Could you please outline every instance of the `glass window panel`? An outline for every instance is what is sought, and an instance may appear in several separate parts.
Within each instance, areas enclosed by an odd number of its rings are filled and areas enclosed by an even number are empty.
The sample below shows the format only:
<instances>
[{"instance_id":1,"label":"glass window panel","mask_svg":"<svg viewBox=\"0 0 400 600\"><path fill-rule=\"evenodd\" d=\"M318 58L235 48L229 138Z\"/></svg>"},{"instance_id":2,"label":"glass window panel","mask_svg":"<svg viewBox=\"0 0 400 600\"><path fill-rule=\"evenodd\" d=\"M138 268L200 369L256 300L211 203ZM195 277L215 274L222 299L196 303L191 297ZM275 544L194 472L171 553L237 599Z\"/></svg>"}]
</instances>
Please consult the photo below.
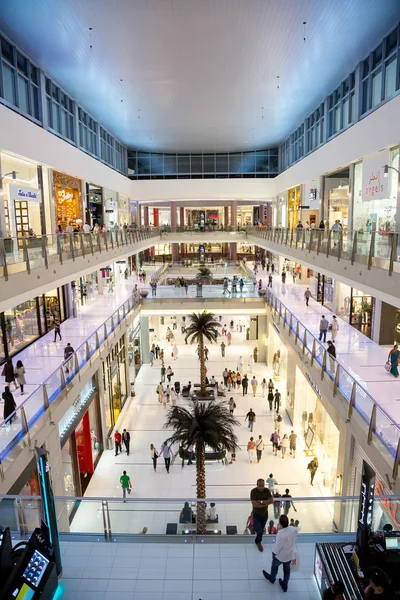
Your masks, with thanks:
<instances>
[{"instance_id":1,"label":"glass window panel","mask_svg":"<svg viewBox=\"0 0 400 600\"><path fill-rule=\"evenodd\" d=\"M164 171L163 162L163 154L159 154L153 153L150 158L151 164L151 174L162 175Z\"/></svg>"},{"instance_id":2,"label":"glass window panel","mask_svg":"<svg viewBox=\"0 0 400 600\"><path fill-rule=\"evenodd\" d=\"M13 51L13 47L10 43L3 39L1 39L1 50L2 56L12 64L14 64Z\"/></svg>"},{"instance_id":3,"label":"glass window panel","mask_svg":"<svg viewBox=\"0 0 400 600\"><path fill-rule=\"evenodd\" d=\"M214 174L215 172L215 156L213 155L203 155L203 165L204 173L210 173Z\"/></svg>"},{"instance_id":4,"label":"glass window panel","mask_svg":"<svg viewBox=\"0 0 400 600\"><path fill-rule=\"evenodd\" d=\"M172 175L177 173L177 159L176 155L172 154L168 155L164 155L164 174L168 174Z\"/></svg>"},{"instance_id":5,"label":"glass window panel","mask_svg":"<svg viewBox=\"0 0 400 600\"><path fill-rule=\"evenodd\" d=\"M52 104L52 128L58 132L61 132L60 121L60 113L59 115L60 107L54 101Z\"/></svg>"},{"instance_id":6,"label":"glass window panel","mask_svg":"<svg viewBox=\"0 0 400 600\"><path fill-rule=\"evenodd\" d=\"M369 92L369 81L368 79L363 82L362 93L362 114L363 114L368 111L370 107Z\"/></svg>"},{"instance_id":7,"label":"glass window panel","mask_svg":"<svg viewBox=\"0 0 400 600\"><path fill-rule=\"evenodd\" d=\"M346 98L343 102L342 111L343 109L343 127L347 127L350 121L349 116L349 98Z\"/></svg>"},{"instance_id":8,"label":"glass window panel","mask_svg":"<svg viewBox=\"0 0 400 600\"><path fill-rule=\"evenodd\" d=\"M255 166L257 163L257 153L253 152L245 152L247 153L243 153L243 172L246 173L254 173L255 171Z\"/></svg>"},{"instance_id":9,"label":"glass window panel","mask_svg":"<svg viewBox=\"0 0 400 600\"><path fill-rule=\"evenodd\" d=\"M340 106L337 106L335 109L335 130L334 128L335 133L339 132L341 128L340 119Z\"/></svg>"},{"instance_id":10,"label":"glass window panel","mask_svg":"<svg viewBox=\"0 0 400 600\"><path fill-rule=\"evenodd\" d=\"M396 28L386 39L386 46L385 57L388 57L393 50L397 47L397 35L398 29L396 26Z\"/></svg>"},{"instance_id":11,"label":"glass window panel","mask_svg":"<svg viewBox=\"0 0 400 600\"><path fill-rule=\"evenodd\" d=\"M377 49L373 52L372 65L372 69L376 69L374 68L379 65L382 60L383 44L380 44Z\"/></svg>"},{"instance_id":12,"label":"glass window panel","mask_svg":"<svg viewBox=\"0 0 400 600\"><path fill-rule=\"evenodd\" d=\"M355 97L355 93L352 93L350 97L350 108L349 121L350 123L355 121L356 117L356 112Z\"/></svg>"},{"instance_id":13,"label":"glass window panel","mask_svg":"<svg viewBox=\"0 0 400 600\"><path fill-rule=\"evenodd\" d=\"M385 72L385 98L389 98L395 93L396 89L396 82L397 60L396 54L386 65Z\"/></svg>"},{"instance_id":14,"label":"glass window panel","mask_svg":"<svg viewBox=\"0 0 400 600\"><path fill-rule=\"evenodd\" d=\"M178 173L181 174L189 174L190 172L190 156L188 155L178 155Z\"/></svg>"},{"instance_id":15,"label":"glass window panel","mask_svg":"<svg viewBox=\"0 0 400 600\"><path fill-rule=\"evenodd\" d=\"M16 106L15 81L15 73L13 69L3 63L3 87L4 99L10 103Z\"/></svg>"},{"instance_id":16,"label":"glass window panel","mask_svg":"<svg viewBox=\"0 0 400 600\"><path fill-rule=\"evenodd\" d=\"M203 171L203 162L202 155L191 155L191 173L202 173Z\"/></svg>"},{"instance_id":17,"label":"glass window panel","mask_svg":"<svg viewBox=\"0 0 400 600\"><path fill-rule=\"evenodd\" d=\"M229 157L229 173L242 173L242 155L240 154L230 154Z\"/></svg>"},{"instance_id":18,"label":"glass window panel","mask_svg":"<svg viewBox=\"0 0 400 600\"><path fill-rule=\"evenodd\" d=\"M363 65L363 78L364 78L368 75L369 71L369 58L368 58L364 60Z\"/></svg>"},{"instance_id":19,"label":"glass window panel","mask_svg":"<svg viewBox=\"0 0 400 600\"><path fill-rule=\"evenodd\" d=\"M31 81L37 85L38 85L38 69L32 65L30 65L30 77Z\"/></svg>"},{"instance_id":20,"label":"glass window panel","mask_svg":"<svg viewBox=\"0 0 400 600\"><path fill-rule=\"evenodd\" d=\"M26 58L18 52L17 53L17 68L23 73L27 76L28 76L28 62Z\"/></svg>"},{"instance_id":21,"label":"glass window panel","mask_svg":"<svg viewBox=\"0 0 400 600\"><path fill-rule=\"evenodd\" d=\"M38 89L35 85L31 85L31 107L32 113L31 111L32 116L38 120L39 120L40 117L39 112L39 96Z\"/></svg>"},{"instance_id":22,"label":"glass window panel","mask_svg":"<svg viewBox=\"0 0 400 600\"><path fill-rule=\"evenodd\" d=\"M372 79L372 107L376 106L381 102L382 98L382 72L380 69L377 73L373 74Z\"/></svg>"},{"instance_id":23,"label":"glass window panel","mask_svg":"<svg viewBox=\"0 0 400 600\"><path fill-rule=\"evenodd\" d=\"M29 106L28 89L28 83L26 79L18 75L18 101L20 110L24 111L25 113L30 114Z\"/></svg>"},{"instance_id":24,"label":"glass window panel","mask_svg":"<svg viewBox=\"0 0 400 600\"><path fill-rule=\"evenodd\" d=\"M220 173L228 173L228 155L216 155L216 167L215 172Z\"/></svg>"},{"instance_id":25,"label":"glass window panel","mask_svg":"<svg viewBox=\"0 0 400 600\"><path fill-rule=\"evenodd\" d=\"M68 115L66 111L62 109L61 114L61 122L62 126L61 129L61 133L66 137L68 137Z\"/></svg>"}]
</instances>

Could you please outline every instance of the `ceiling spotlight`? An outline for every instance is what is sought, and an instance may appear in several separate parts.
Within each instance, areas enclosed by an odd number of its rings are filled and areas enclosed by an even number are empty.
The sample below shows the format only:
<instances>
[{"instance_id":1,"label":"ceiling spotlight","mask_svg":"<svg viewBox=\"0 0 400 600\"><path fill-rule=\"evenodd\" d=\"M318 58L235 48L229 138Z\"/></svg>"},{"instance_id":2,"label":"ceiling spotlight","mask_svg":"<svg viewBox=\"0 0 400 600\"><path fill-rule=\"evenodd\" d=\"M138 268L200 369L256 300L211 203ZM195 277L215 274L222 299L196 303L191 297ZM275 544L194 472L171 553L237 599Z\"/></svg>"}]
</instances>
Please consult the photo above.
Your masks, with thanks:
<instances>
[{"instance_id":1,"label":"ceiling spotlight","mask_svg":"<svg viewBox=\"0 0 400 600\"><path fill-rule=\"evenodd\" d=\"M307 22L303 22L303 42L307 41L306 40L305 34L306 26Z\"/></svg>"}]
</instances>

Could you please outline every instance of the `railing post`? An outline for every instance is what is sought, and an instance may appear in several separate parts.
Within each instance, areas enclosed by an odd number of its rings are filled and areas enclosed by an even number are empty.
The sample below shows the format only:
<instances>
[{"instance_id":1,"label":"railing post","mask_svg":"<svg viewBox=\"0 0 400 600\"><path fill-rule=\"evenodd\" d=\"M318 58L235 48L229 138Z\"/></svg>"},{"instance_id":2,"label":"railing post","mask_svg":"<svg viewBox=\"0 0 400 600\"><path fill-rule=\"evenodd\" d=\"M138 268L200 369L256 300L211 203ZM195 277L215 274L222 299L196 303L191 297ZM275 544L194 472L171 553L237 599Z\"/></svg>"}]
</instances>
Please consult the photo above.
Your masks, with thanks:
<instances>
[{"instance_id":1,"label":"railing post","mask_svg":"<svg viewBox=\"0 0 400 600\"><path fill-rule=\"evenodd\" d=\"M317 255L319 255L320 251L321 243L321 239L322 233L320 229L318 230L317 247Z\"/></svg>"},{"instance_id":2,"label":"railing post","mask_svg":"<svg viewBox=\"0 0 400 600\"><path fill-rule=\"evenodd\" d=\"M25 237L22 237L22 242L24 258L26 264L26 268L29 275L30 273L30 264L26 238Z\"/></svg>"},{"instance_id":3,"label":"railing post","mask_svg":"<svg viewBox=\"0 0 400 600\"><path fill-rule=\"evenodd\" d=\"M73 261L75 261L75 256L74 239L73 234L70 233L69 236L69 240L72 257Z\"/></svg>"},{"instance_id":4,"label":"railing post","mask_svg":"<svg viewBox=\"0 0 400 600\"><path fill-rule=\"evenodd\" d=\"M108 232L103 232L103 237L105 245L106 251L107 252L108 250Z\"/></svg>"},{"instance_id":5,"label":"railing post","mask_svg":"<svg viewBox=\"0 0 400 600\"><path fill-rule=\"evenodd\" d=\"M307 333L305 329L304 330L303 343L302 353L304 356L306 349L307 337Z\"/></svg>"},{"instance_id":6,"label":"railing post","mask_svg":"<svg viewBox=\"0 0 400 600\"><path fill-rule=\"evenodd\" d=\"M282 246L284 243L284 229L282 226L281 231L281 242L280 242Z\"/></svg>"},{"instance_id":7,"label":"railing post","mask_svg":"<svg viewBox=\"0 0 400 600\"><path fill-rule=\"evenodd\" d=\"M25 411L24 407L23 406L20 408L21 418L21 427L24 434L28 434L29 429Z\"/></svg>"},{"instance_id":8,"label":"railing post","mask_svg":"<svg viewBox=\"0 0 400 600\"><path fill-rule=\"evenodd\" d=\"M88 342L86 340L85 345L85 347L86 359L88 363L90 360L90 350Z\"/></svg>"},{"instance_id":9,"label":"railing post","mask_svg":"<svg viewBox=\"0 0 400 600\"><path fill-rule=\"evenodd\" d=\"M2 264L3 264L4 274L5 281L8 281L8 271L6 255L4 243L4 239L0 239L0 256Z\"/></svg>"},{"instance_id":10,"label":"railing post","mask_svg":"<svg viewBox=\"0 0 400 600\"><path fill-rule=\"evenodd\" d=\"M313 236L314 230L312 229L311 228L310 233L308 246L308 250L310 253L312 248Z\"/></svg>"},{"instance_id":11,"label":"railing post","mask_svg":"<svg viewBox=\"0 0 400 600\"><path fill-rule=\"evenodd\" d=\"M64 371L62 367L60 367L60 375L61 387L63 390L66 386L66 381Z\"/></svg>"},{"instance_id":12,"label":"railing post","mask_svg":"<svg viewBox=\"0 0 400 600\"><path fill-rule=\"evenodd\" d=\"M59 257L60 263L62 266L63 262L62 255L61 238L60 240L61 236L59 235L57 235L56 240L57 249L57 253Z\"/></svg>"},{"instance_id":13,"label":"railing post","mask_svg":"<svg viewBox=\"0 0 400 600\"><path fill-rule=\"evenodd\" d=\"M117 248L119 248L119 231L117 230L116 229L115 234L117 244Z\"/></svg>"},{"instance_id":14,"label":"railing post","mask_svg":"<svg viewBox=\"0 0 400 600\"><path fill-rule=\"evenodd\" d=\"M43 405L46 410L48 409L50 405L48 395L47 384L44 384L43 387Z\"/></svg>"},{"instance_id":15,"label":"railing post","mask_svg":"<svg viewBox=\"0 0 400 600\"><path fill-rule=\"evenodd\" d=\"M290 314L289 327L289 333L288 331L289 338L292 334L292 328L293 316L291 312Z\"/></svg>"},{"instance_id":16,"label":"railing post","mask_svg":"<svg viewBox=\"0 0 400 600\"><path fill-rule=\"evenodd\" d=\"M351 256L351 265L353 265L355 261L355 256L357 251L357 247L358 241L357 231L355 231L354 234L353 238L353 242Z\"/></svg>"},{"instance_id":17,"label":"railing post","mask_svg":"<svg viewBox=\"0 0 400 600\"><path fill-rule=\"evenodd\" d=\"M373 433L375 433L376 427L376 412L377 408L375 402L372 409L372 410L370 422L369 427L367 443L371 446Z\"/></svg>"},{"instance_id":18,"label":"railing post","mask_svg":"<svg viewBox=\"0 0 400 600\"><path fill-rule=\"evenodd\" d=\"M293 245L293 228L291 228L291 232L290 243L290 247L294 246Z\"/></svg>"},{"instance_id":19,"label":"railing post","mask_svg":"<svg viewBox=\"0 0 400 600\"><path fill-rule=\"evenodd\" d=\"M43 259L44 257L45 268L48 269L48 261L47 242L47 237L43 235L42 235L41 239L42 253Z\"/></svg>"},{"instance_id":20,"label":"railing post","mask_svg":"<svg viewBox=\"0 0 400 600\"><path fill-rule=\"evenodd\" d=\"M108 335L107 330L106 323L103 324L104 330L104 340L108 339Z\"/></svg>"},{"instance_id":21,"label":"railing post","mask_svg":"<svg viewBox=\"0 0 400 600\"><path fill-rule=\"evenodd\" d=\"M306 231L303 227L302 232L302 250L304 250L305 242L305 237Z\"/></svg>"},{"instance_id":22,"label":"railing post","mask_svg":"<svg viewBox=\"0 0 400 600\"><path fill-rule=\"evenodd\" d=\"M374 254L375 250L375 246L376 232L372 230L371 235L370 246L369 250L368 265L368 270L370 270L372 265L372 261Z\"/></svg>"},{"instance_id":23,"label":"railing post","mask_svg":"<svg viewBox=\"0 0 400 600\"><path fill-rule=\"evenodd\" d=\"M334 381L333 396L336 396L339 385L340 379L340 366L337 362L336 367Z\"/></svg>"},{"instance_id":24,"label":"railing post","mask_svg":"<svg viewBox=\"0 0 400 600\"><path fill-rule=\"evenodd\" d=\"M115 329L114 319L112 315L111 317L111 330L114 331Z\"/></svg>"},{"instance_id":25,"label":"railing post","mask_svg":"<svg viewBox=\"0 0 400 600\"><path fill-rule=\"evenodd\" d=\"M285 306L285 313L283 317L283 321L282 328L285 329L286 325L286 318L287 310Z\"/></svg>"},{"instance_id":26,"label":"railing post","mask_svg":"<svg viewBox=\"0 0 400 600\"><path fill-rule=\"evenodd\" d=\"M1 458L0 460L0 480L3 481L4 481L5 478L3 464L2 466Z\"/></svg>"},{"instance_id":27,"label":"railing post","mask_svg":"<svg viewBox=\"0 0 400 600\"><path fill-rule=\"evenodd\" d=\"M324 374L326 371L327 357L327 353L328 352L324 351L322 363L321 374L321 380L325 379L324 378Z\"/></svg>"},{"instance_id":28,"label":"railing post","mask_svg":"<svg viewBox=\"0 0 400 600\"><path fill-rule=\"evenodd\" d=\"M338 245L338 256L337 260L340 261L341 257L343 242L343 230L340 230L339 234Z\"/></svg>"},{"instance_id":29,"label":"railing post","mask_svg":"<svg viewBox=\"0 0 400 600\"><path fill-rule=\"evenodd\" d=\"M93 234L91 233L87 234L89 235L89 243L92 255L94 254L93 239Z\"/></svg>"},{"instance_id":30,"label":"railing post","mask_svg":"<svg viewBox=\"0 0 400 600\"><path fill-rule=\"evenodd\" d=\"M96 345L96 349L99 349L100 345L98 333L97 329L95 333Z\"/></svg>"},{"instance_id":31,"label":"railing post","mask_svg":"<svg viewBox=\"0 0 400 600\"><path fill-rule=\"evenodd\" d=\"M311 367L313 364L315 359L316 353L316 342L315 337L313 340L311 356Z\"/></svg>"},{"instance_id":32,"label":"railing post","mask_svg":"<svg viewBox=\"0 0 400 600\"><path fill-rule=\"evenodd\" d=\"M348 419L350 420L352 416L353 410L355 408L356 404L356 383L357 382L353 381L350 399L348 414Z\"/></svg>"},{"instance_id":33,"label":"railing post","mask_svg":"<svg viewBox=\"0 0 400 600\"><path fill-rule=\"evenodd\" d=\"M398 469L400 461L400 438L399 438L397 446L396 454L393 468L392 477L394 481L397 479L398 475Z\"/></svg>"},{"instance_id":34,"label":"railing post","mask_svg":"<svg viewBox=\"0 0 400 600\"><path fill-rule=\"evenodd\" d=\"M327 246L326 253L326 257L329 257L329 253L331 244L331 238L332 230L329 230L328 235Z\"/></svg>"},{"instance_id":35,"label":"railing post","mask_svg":"<svg viewBox=\"0 0 400 600\"><path fill-rule=\"evenodd\" d=\"M84 237L84 234L81 232L77 235L79 235L80 245L83 258L84 257L85 257Z\"/></svg>"},{"instance_id":36,"label":"railing post","mask_svg":"<svg viewBox=\"0 0 400 600\"><path fill-rule=\"evenodd\" d=\"M393 270L393 265L394 263L397 259L397 252L398 238L398 234L393 232L392 237L392 242L390 255L389 268L389 276L392 276Z\"/></svg>"},{"instance_id":37,"label":"railing post","mask_svg":"<svg viewBox=\"0 0 400 600\"><path fill-rule=\"evenodd\" d=\"M298 341L299 335L299 321L297 320L296 329L295 340L295 344L296 346Z\"/></svg>"},{"instance_id":38,"label":"railing post","mask_svg":"<svg viewBox=\"0 0 400 600\"><path fill-rule=\"evenodd\" d=\"M78 374L80 371L78 358L76 352L75 352L73 356L75 372Z\"/></svg>"}]
</instances>

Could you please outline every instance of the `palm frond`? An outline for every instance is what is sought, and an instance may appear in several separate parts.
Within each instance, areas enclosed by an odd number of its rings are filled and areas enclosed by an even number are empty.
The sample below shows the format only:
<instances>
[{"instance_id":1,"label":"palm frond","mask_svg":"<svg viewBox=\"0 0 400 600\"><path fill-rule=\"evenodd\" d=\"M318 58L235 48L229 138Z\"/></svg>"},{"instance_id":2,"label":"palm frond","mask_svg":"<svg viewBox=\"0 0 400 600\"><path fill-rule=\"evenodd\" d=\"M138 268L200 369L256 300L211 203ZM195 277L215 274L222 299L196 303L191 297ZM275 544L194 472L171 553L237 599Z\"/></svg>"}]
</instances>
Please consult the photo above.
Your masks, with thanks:
<instances>
[{"instance_id":1,"label":"palm frond","mask_svg":"<svg viewBox=\"0 0 400 600\"><path fill-rule=\"evenodd\" d=\"M189 340L192 343L197 343L202 335L206 339L211 343L217 342L220 324L216 319L214 314L204 310L202 313L192 313L189 317L189 324L186 330L185 340Z\"/></svg>"}]
</instances>

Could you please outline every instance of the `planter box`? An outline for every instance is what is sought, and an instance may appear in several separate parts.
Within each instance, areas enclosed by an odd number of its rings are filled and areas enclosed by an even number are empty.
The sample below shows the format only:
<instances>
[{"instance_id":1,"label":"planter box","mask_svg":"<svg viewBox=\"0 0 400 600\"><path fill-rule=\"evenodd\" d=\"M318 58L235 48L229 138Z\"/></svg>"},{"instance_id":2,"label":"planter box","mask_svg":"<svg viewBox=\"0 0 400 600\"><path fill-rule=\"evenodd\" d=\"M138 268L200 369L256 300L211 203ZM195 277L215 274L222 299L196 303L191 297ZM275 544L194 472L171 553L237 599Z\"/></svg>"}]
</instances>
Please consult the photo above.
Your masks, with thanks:
<instances>
[{"instance_id":1,"label":"planter box","mask_svg":"<svg viewBox=\"0 0 400 600\"><path fill-rule=\"evenodd\" d=\"M140 296L145 299L145 297L146 299L149 293L147 290L142 290L144 291L140 291Z\"/></svg>"},{"instance_id":2,"label":"planter box","mask_svg":"<svg viewBox=\"0 0 400 600\"><path fill-rule=\"evenodd\" d=\"M207 391L205 396L201 394L199 390L195 389L192 394L192 399L195 401L209 401L214 400L215 396L214 395L214 390L207 390Z\"/></svg>"}]
</instances>

